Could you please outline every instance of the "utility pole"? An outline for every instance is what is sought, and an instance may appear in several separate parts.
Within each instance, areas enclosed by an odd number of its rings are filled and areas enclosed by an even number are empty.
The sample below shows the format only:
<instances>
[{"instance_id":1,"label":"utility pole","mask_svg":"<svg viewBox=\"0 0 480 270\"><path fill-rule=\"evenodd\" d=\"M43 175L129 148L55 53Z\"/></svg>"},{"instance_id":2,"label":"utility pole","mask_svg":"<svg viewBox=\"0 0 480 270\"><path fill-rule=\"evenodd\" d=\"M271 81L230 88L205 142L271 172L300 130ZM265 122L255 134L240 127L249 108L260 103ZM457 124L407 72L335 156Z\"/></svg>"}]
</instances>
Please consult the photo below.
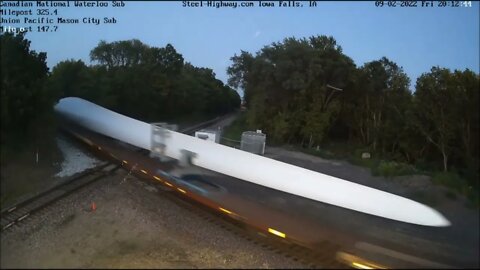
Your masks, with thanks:
<instances>
[{"instance_id":1,"label":"utility pole","mask_svg":"<svg viewBox=\"0 0 480 270\"><path fill-rule=\"evenodd\" d=\"M329 103L331 98L332 98L334 92L337 91L343 91L343 89L329 85L330 84L326 84L326 87L334 90L335 91L331 91L328 95L324 102L323 106L322 107L322 111L325 111L327 106L328 106Z\"/></svg>"}]
</instances>

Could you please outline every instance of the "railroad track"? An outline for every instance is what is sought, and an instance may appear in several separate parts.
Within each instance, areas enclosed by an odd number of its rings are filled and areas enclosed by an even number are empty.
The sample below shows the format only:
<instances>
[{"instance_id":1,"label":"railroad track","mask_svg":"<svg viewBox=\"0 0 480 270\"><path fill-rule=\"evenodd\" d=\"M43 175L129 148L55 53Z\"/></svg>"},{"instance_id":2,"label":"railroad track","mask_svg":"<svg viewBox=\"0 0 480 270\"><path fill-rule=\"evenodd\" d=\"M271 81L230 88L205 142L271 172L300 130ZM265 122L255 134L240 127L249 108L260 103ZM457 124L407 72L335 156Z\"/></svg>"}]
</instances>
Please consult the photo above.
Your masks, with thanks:
<instances>
[{"instance_id":1,"label":"railroad track","mask_svg":"<svg viewBox=\"0 0 480 270\"><path fill-rule=\"evenodd\" d=\"M335 244L331 241L325 240L312 246L306 246L292 239L288 239L280 238L267 232L261 228L255 227L241 219L232 218L232 216L219 213L218 209L212 208L199 202L192 198L185 196L185 191L170 183L175 183L164 174L161 178L148 176L146 172L140 168L132 167L132 164L122 163L122 166L142 182L159 187L157 190L163 190L162 194L183 207L193 214L209 222L265 249L282 255L292 260L297 261L311 268L352 268L350 262L345 262L337 257L340 253L340 246ZM213 119L178 131L187 134L191 134L197 130L208 126L229 116L229 115ZM137 150L144 155L150 153L143 149ZM368 266L367 262L363 265Z\"/></svg>"},{"instance_id":2,"label":"railroad track","mask_svg":"<svg viewBox=\"0 0 480 270\"><path fill-rule=\"evenodd\" d=\"M167 188L157 181L153 181L140 172L134 170L133 174L141 181L149 185L154 185L165 196L191 213L210 223L215 226L228 231L268 251L274 252L294 261L299 262L310 268L322 268L345 269L352 268L349 263L338 259L338 255L341 254L340 246L330 241L326 240L316 244L315 247L308 247L291 239L284 239L257 228L242 220L233 218L229 215L225 215L208 206L199 203L195 200L189 197L180 195L183 194L176 192L174 187Z\"/></svg>"},{"instance_id":3,"label":"railroad track","mask_svg":"<svg viewBox=\"0 0 480 270\"><path fill-rule=\"evenodd\" d=\"M21 222L35 213L77 190L106 176L121 168L122 164L118 164L114 161L107 161L98 166L84 171L73 176L69 179L47 190L41 192L14 205L10 206L6 209L1 211L0 216L0 228L2 232ZM207 126L229 116L228 115L219 117L180 130L181 133L190 134L196 130ZM149 152L139 148L137 151L146 154Z\"/></svg>"},{"instance_id":4,"label":"railroad track","mask_svg":"<svg viewBox=\"0 0 480 270\"><path fill-rule=\"evenodd\" d=\"M307 247L290 239L283 239L255 228L247 223L237 219L232 218L228 215L221 215L218 211L199 203L193 199L174 192L164 192L166 196L192 213L209 222L265 249L275 252L295 261L297 261L311 268L331 268L335 269L344 268L352 268L350 264L338 257L342 254L339 246L327 240L318 243L313 247ZM186 134L191 134L197 130L208 126L229 116L229 115L219 117L179 131ZM161 188L157 190L165 190L165 186L156 181L152 182L150 178L147 177L139 171L133 171L137 178L148 184L153 184Z\"/></svg>"},{"instance_id":5,"label":"railroad track","mask_svg":"<svg viewBox=\"0 0 480 270\"><path fill-rule=\"evenodd\" d=\"M196 131L203 128L208 126L229 116L231 115L224 115L226 116L217 117L213 119L200 123L196 125L179 130L179 132L189 135L190 135Z\"/></svg>"},{"instance_id":6,"label":"railroad track","mask_svg":"<svg viewBox=\"0 0 480 270\"><path fill-rule=\"evenodd\" d=\"M104 162L103 164L75 175L64 182L25 200L7 208L1 212L0 219L0 224L2 232L26 219L36 212L48 206L58 200L87 185L92 183L112 173L122 166L108 162Z\"/></svg>"},{"instance_id":7,"label":"railroad track","mask_svg":"<svg viewBox=\"0 0 480 270\"><path fill-rule=\"evenodd\" d=\"M185 196L181 196L179 193L166 191L165 186L144 176L140 170L130 169L133 174L144 183L162 186L165 188L160 188L166 196L192 213L220 228L228 231L259 246L264 249L280 254L294 261L298 261L310 268L351 268L349 264L338 260L339 246L327 240L321 242L312 247L308 247L291 239L283 239L252 226L246 222L233 218L228 215L223 215L214 209L199 203L193 199ZM128 170L128 166L124 167L121 161L110 160L92 169L87 170L74 176L70 179L63 183L37 195L19 203L1 212L1 230L2 232L21 222L36 212L48 206L58 200L93 182L102 178L122 167ZM178 131L187 134L191 134L195 131L210 125L227 117L229 115L213 119ZM136 150L146 155L149 152L142 149ZM171 188L172 191L176 189Z\"/></svg>"}]
</instances>

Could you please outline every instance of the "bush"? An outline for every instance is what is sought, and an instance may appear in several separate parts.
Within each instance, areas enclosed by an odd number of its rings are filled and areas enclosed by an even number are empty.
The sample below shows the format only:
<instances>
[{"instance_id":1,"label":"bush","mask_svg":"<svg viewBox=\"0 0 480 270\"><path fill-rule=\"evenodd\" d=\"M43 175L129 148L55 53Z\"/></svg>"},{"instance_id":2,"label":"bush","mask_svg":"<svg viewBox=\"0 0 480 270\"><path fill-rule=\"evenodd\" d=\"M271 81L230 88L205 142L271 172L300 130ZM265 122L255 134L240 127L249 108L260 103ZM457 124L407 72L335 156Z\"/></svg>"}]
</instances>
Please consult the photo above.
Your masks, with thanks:
<instances>
[{"instance_id":1,"label":"bush","mask_svg":"<svg viewBox=\"0 0 480 270\"><path fill-rule=\"evenodd\" d=\"M436 184L442 185L467 197L466 207L471 208L480 208L480 197L478 191L478 189L474 187L469 185L468 181L455 172L437 172L432 175L432 181Z\"/></svg>"},{"instance_id":2,"label":"bush","mask_svg":"<svg viewBox=\"0 0 480 270\"><path fill-rule=\"evenodd\" d=\"M470 189L468 193L467 191L467 198L466 207L471 208L471 209L480 208L480 197L478 191L474 190L475 189Z\"/></svg>"},{"instance_id":3,"label":"bush","mask_svg":"<svg viewBox=\"0 0 480 270\"><path fill-rule=\"evenodd\" d=\"M445 196L450 199L452 200L456 200L457 198L457 194L453 191L449 190L445 192Z\"/></svg>"},{"instance_id":4,"label":"bush","mask_svg":"<svg viewBox=\"0 0 480 270\"><path fill-rule=\"evenodd\" d=\"M400 163L393 161L379 161L381 162L377 166L372 168L372 174L387 177L391 177L396 176L413 174L416 172L413 166L404 163Z\"/></svg>"},{"instance_id":5,"label":"bush","mask_svg":"<svg viewBox=\"0 0 480 270\"><path fill-rule=\"evenodd\" d=\"M391 162L381 161L378 165L377 167L372 168L372 174L378 176L383 176L389 178L393 176L394 176L396 167L396 162Z\"/></svg>"},{"instance_id":6,"label":"bush","mask_svg":"<svg viewBox=\"0 0 480 270\"><path fill-rule=\"evenodd\" d=\"M223 130L222 139L222 144L239 147L242 133L248 130L248 126L246 122L246 115L243 111L232 123Z\"/></svg>"},{"instance_id":7,"label":"bush","mask_svg":"<svg viewBox=\"0 0 480 270\"><path fill-rule=\"evenodd\" d=\"M437 184L443 185L447 187L451 188L457 191L462 192L462 187L466 184L464 180L457 174L453 172L436 172L438 173L434 173L432 177L432 181Z\"/></svg>"}]
</instances>

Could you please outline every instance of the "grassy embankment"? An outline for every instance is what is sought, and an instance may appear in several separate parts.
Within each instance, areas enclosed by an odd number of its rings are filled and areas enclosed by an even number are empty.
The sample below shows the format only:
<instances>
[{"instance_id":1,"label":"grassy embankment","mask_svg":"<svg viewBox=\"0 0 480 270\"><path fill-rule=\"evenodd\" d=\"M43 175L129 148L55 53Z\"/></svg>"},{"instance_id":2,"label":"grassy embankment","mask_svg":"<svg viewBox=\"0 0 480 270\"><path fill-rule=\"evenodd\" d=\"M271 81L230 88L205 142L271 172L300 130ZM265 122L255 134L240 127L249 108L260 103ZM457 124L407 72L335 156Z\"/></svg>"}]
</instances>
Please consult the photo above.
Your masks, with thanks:
<instances>
[{"instance_id":1,"label":"grassy embankment","mask_svg":"<svg viewBox=\"0 0 480 270\"><path fill-rule=\"evenodd\" d=\"M60 164L63 159L62 155L56 144L53 140L43 140L37 144L29 141L10 140L8 145L2 145L1 150L1 178L0 209L6 207L12 203L25 196L41 190L50 184L50 180L59 168ZM37 151L38 153L38 163L37 160Z\"/></svg>"},{"instance_id":2,"label":"grassy embankment","mask_svg":"<svg viewBox=\"0 0 480 270\"><path fill-rule=\"evenodd\" d=\"M246 122L246 117L245 112L241 112L238 116L230 125L225 128L224 128L221 141L222 144L237 148L241 147L240 146L241 135L244 131L248 130Z\"/></svg>"},{"instance_id":3,"label":"grassy embankment","mask_svg":"<svg viewBox=\"0 0 480 270\"><path fill-rule=\"evenodd\" d=\"M346 160L352 164L369 168L373 176L382 176L389 179L395 176L421 174L430 176L433 183L447 187L449 191L444 195L453 200L457 199L458 194L462 194L468 198L468 207L480 207L480 199L479 192L468 185L465 179L455 172L446 172L440 171L423 166L423 168L409 164L393 161L383 157L377 157L374 153L370 159L361 159L362 152L369 152L368 148L344 142L328 142L323 145L318 150L314 148L304 148L297 145L292 147L294 150L327 159ZM241 113L239 117L229 126L224 129L223 137L231 140L240 141L242 131L250 130L246 122L245 113ZM238 148L239 144L228 140L222 139L222 144L233 146Z\"/></svg>"}]
</instances>

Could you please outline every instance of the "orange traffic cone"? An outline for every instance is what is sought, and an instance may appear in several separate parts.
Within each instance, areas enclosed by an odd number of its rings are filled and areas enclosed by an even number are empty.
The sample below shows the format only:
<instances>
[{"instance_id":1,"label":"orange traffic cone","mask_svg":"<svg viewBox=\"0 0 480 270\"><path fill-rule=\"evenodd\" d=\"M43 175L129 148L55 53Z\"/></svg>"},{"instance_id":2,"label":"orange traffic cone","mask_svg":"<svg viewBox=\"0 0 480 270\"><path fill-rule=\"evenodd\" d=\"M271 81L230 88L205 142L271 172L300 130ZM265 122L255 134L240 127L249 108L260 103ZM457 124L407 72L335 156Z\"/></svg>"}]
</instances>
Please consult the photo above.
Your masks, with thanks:
<instances>
[{"instance_id":1,"label":"orange traffic cone","mask_svg":"<svg viewBox=\"0 0 480 270\"><path fill-rule=\"evenodd\" d=\"M92 202L91 206L91 210L93 213L96 209L96 205L95 202Z\"/></svg>"}]
</instances>

